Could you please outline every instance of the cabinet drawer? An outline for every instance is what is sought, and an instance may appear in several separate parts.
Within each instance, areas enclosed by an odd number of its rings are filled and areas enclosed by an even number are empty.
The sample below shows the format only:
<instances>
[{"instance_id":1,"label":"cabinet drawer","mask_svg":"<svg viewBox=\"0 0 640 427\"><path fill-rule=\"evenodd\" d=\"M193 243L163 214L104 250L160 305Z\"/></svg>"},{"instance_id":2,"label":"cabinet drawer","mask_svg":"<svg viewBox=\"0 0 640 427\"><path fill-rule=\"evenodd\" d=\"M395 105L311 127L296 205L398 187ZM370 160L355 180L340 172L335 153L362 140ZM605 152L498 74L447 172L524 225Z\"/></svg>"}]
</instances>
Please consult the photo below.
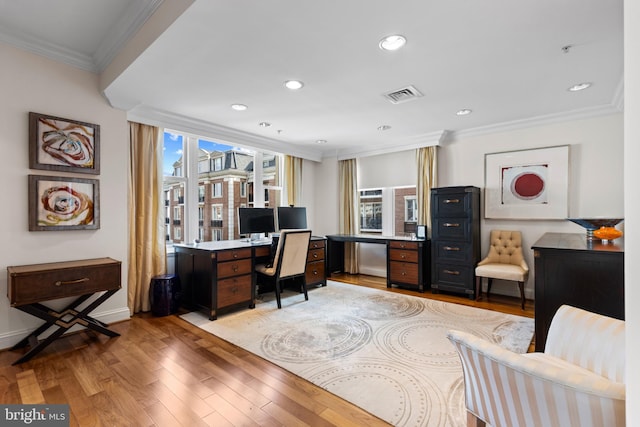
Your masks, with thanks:
<instances>
[{"instance_id":1,"label":"cabinet drawer","mask_svg":"<svg viewBox=\"0 0 640 427\"><path fill-rule=\"evenodd\" d=\"M324 261L319 261L315 262L309 262L306 267L305 273L305 277L307 285L323 282L325 279L325 265Z\"/></svg>"},{"instance_id":2,"label":"cabinet drawer","mask_svg":"<svg viewBox=\"0 0 640 427\"><path fill-rule=\"evenodd\" d=\"M242 248L240 249L236 249L220 251L218 252L217 257L219 262L229 261L231 260L238 259L251 258L251 248Z\"/></svg>"},{"instance_id":3,"label":"cabinet drawer","mask_svg":"<svg viewBox=\"0 0 640 427\"><path fill-rule=\"evenodd\" d=\"M255 256L258 257L266 257L270 256L271 252L271 246L259 246L255 247Z\"/></svg>"},{"instance_id":4,"label":"cabinet drawer","mask_svg":"<svg viewBox=\"0 0 640 427\"><path fill-rule=\"evenodd\" d=\"M315 249L324 248L325 246L325 241L323 240L312 240L311 242L310 240L309 248L311 249Z\"/></svg>"},{"instance_id":5,"label":"cabinet drawer","mask_svg":"<svg viewBox=\"0 0 640 427\"><path fill-rule=\"evenodd\" d=\"M310 249L308 253L307 259L307 263L308 262L323 260L325 259L324 252L325 252L324 248L319 248L317 249Z\"/></svg>"},{"instance_id":6,"label":"cabinet drawer","mask_svg":"<svg viewBox=\"0 0 640 427\"><path fill-rule=\"evenodd\" d=\"M392 283L403 283L417 285L419 284L419 273L418 264L412 263L400 262L394 261L390 261L390 279Z\"/></svg>"},{"instance_id":7,"label":"cabinet drawer","mask_svg":"<svg viewBox=\"0 0 640 427\"><path fill-rule=\"evenodd\" d=\"M461 265L449 264L435 263L433 273L434 281L432 282L437 283L458 286L465 288L473 289L474 283L473 285L474 268L469 266Z\"/></svg>"},{"instance_id":8,"label":"cabinet drawer","mask_svg":"<svg viewBox=\"0 0 640 427\"><path fill-rule=\"evenodd\" d=\"M117 289L121 288L121 262L106 258L102 259L56 263L14 267L8 267L8 296L12 306L16 306L66 297L83 295L96 292Z\"/></svg>"},{"instance_id":9,"label":"cabinet drawer","mask_svg":"<svg viewBox=\"0 0 640 427\"><path fill-rule=\"evenodd\" d=\"M218 281L217 294L217 307L220 308L247 301L252 299L252 275L244 275Z\"/></svg>"},{"instance_id":10,"label":"cabinet drawer","mask_svg":"<svg viewBox=\"0 0 640 427\"><path fill-rule=\"evenodd\" d=\"M217 266L217 277L222 278L236 276L244 274L251 274L252 270L252 261L249 257L249 259L242 259L234 261L223 262L219 262Z\"/></svg>"},{"instance_id":11,"label":"cabinet drawer","mask_svg":"<svg viewBox=\"0 0 640 427\"><path fill-rule=\"evenodd\" d=\"M434 195L435 202L434 207L434 214L441 217L445 216L452 217L467 217L469 214L469 203L470 199L469 195L457 193L458 194L438 194Z\"/></svg>"},{"instance_id":12,"label":"cabinet drawer","mask_svg":"<svg viewBox=\"0 0 640 427\"><path fill-rule=\"evenodd\" d=\"M457 240L470 241L471 237L471 222L464 218L454 218L449 217L445 218L432 218L433 234L433 239L444 239Z\"/></svg>"},{"instance_id":13,"label":"cabinet drawer","mask_svg":"<svg viewBox=\"0 0 640 427\"><path fill-rule=\"evenodd\" d=\"M418 263L418 251L413 250L389 249L389 259L393 261L409 262L414 263Z\"/></svg>"},{"instance_id":14,"label":"cabinet drawer","mask_svg":"<svg viewBox=\"0 0 640 427\"><path fill-rule=\"evenodd\" d=\"M389 248L394 248L412 250L418 250L418 243L416 242L404 241L390 241L389 246L391 247Z\"/></svg>"},{"instance_id":15,"label":"cabinet drawer","mask_svg":"<svg viewBox=\"0 0 640 427\"><path fill-rule=\"evenodd\" d=\"M446 241L438 240L433 243L433 255L436 260L442 260L466 262L472 261L472 244L461 241Z\"/></svg>"}]
</instances>

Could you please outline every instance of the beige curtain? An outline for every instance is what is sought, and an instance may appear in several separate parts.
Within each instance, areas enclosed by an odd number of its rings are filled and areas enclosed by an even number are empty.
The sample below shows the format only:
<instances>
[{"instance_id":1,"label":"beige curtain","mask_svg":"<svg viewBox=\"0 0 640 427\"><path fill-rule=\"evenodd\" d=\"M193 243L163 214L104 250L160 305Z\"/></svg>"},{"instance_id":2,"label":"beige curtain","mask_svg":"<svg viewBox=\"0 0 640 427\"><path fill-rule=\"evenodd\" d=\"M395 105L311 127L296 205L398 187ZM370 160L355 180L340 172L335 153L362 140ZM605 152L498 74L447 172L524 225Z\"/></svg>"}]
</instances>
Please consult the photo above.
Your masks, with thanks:
<instances>
[{"instance_id":1,"label":"beige curtain","mask_svg":"<svg viewBox=\"0 0 640 427\"><path fill-rule=\"evenodd\" d=\"M288 155L285 155L284 164L285 185L287 193L287 204L298 206L301 202L302 180L302 171L303 159Z\"/></svg>"},{"instance_id":2,"label":"beige curtain","mask_svg":"<svg viewBox=\"0 0 640 427\"><path fill-rule=\"evenodd\" d=\"M357 166L356 159L339 160L339 183L340 187L339 194L339 221L340 233L347 234L357 234L359 230L359 196L357 184ZM344 266L345 272L352 274L359 274L358 260L359 256L358 251L358 244L351 242L345 242L344 246L345 252Z\"/></svg>"},{"instance_id":3,"label":"beige curtain","mask_svg":"<svg viewBox=\"0 0 640 427\"><path fill-rule=\"evenodd\" d=\"M417 184L418 224L427 225L428 235L431 236L431 218L430 193L431 189L437 187L437 146L431 146L429 147L423 147L416 150L417 168L418 173Z\"/></svg>"},{"instance_id":4,"label":"beige curtain","mask_svg":"<svg viewBox=\"0 0 640 427\"><path fill-rule=\"evenodd\" d=\"M149 289L151 278L166 272L166 258L163 203L162 196L162 144L159 138L160 132L158 128L129 121L130 139L130 155L128 203L129 207L129 258L128 281L128 306L131 314L150 310Z\"/></svg>"}]
</instances>

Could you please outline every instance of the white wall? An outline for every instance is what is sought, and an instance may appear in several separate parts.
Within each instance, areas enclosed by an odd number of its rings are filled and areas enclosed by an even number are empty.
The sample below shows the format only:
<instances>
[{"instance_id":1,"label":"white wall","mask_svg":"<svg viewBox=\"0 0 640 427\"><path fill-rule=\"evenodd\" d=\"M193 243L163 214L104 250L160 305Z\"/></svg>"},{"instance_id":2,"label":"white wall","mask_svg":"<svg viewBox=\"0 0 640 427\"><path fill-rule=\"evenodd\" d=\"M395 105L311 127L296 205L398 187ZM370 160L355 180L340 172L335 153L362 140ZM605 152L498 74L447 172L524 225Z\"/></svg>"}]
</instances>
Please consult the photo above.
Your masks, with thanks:
<instances>
[{"instance_id":1,"label":"white wall","mask_svg":"<svg viewBox=\"0 0 640 427\"><path fill-rule=\"evenodd\" d=\"M0 180L3 184L3 212L0 228L3 243L0 247L0 269L6 271L7 266L104 257L109 257L122 261L122 289L94 311L93 316L108 323L129 318L126 293L127 249L127 199L128 133L125 113L111 108L98 93L98 76L8 46L0 42L0 93L2 97L0 104L0 146L5 154L3 165L0 169ZM35 112L98 124L101 132L101 175L69 174L29 169L28 152L28 112ZM100 183L100 214L101 228L97 230L47 231L28 232L27 174L48 175L59 175L98 179ZM6 274L0 274L0 348L10 347L43 322L8 305ZM61 306L62 301L54 301L53 306Z\"/></svg>"},{"instance_id":2,"label":"white wall","mask_svg":"<svg viewBox=\"0 0 640 427\"><path fill-rule=\"evenodd\" d=\"M636 379L640 378L640 320L640 312L637 308L637 304L640 299L640 287L637 283L637 279L640 275L640 208L637 185L640 180L640 170L638 163L640 156L640 100L640 41L640 28L637 24L640 20L640 2L633 0L625 0L624 8L625 62L624 101L625 105L624 138L625 217L627 223L625 245L625 303L626 335L627 423L628 427L640 425L640 382Z\"/></svg>"},{"instance_id":3,"label":"white wall","mask_svg":"<svg viewBox=\"0 0 640 427\"><path fill-rule=\"evenodd\" d=\"M623 178L623 114L619 113L598 117L557 123L475 136L454 135L438 148L438 185L442 187L469 185L484 188L484 154L489 153L562 145L570 145L570 168L569 217L624 217ZM584 228L565 220L542 221L538 220L486 220L481 219L482 250L483 255L487 253L489 231L494 228L518 229L522 231L526 258L532 272L525 286L526 297L533 300L534 290L533 254L529 247L546 232L560 232L585 233ZM367 174L359 178L367 187L415 184L415 177L411 183L403 182L404 172L412 167L415 172L415 153L411 150L388 155L369 157L357 160L368 170L375 170L376 174ZM360 272L383 276L387 270L379 262L385 257L372 254L385 248L365 248L367 256L361 256ZM517 286L495 280L492 292L518 296ZM322 166L327 168L335 159L326 159ZM618 227L624 230L624 222ZM336 233L336 228L327 233Z\"/></svg>"}]
</instances>

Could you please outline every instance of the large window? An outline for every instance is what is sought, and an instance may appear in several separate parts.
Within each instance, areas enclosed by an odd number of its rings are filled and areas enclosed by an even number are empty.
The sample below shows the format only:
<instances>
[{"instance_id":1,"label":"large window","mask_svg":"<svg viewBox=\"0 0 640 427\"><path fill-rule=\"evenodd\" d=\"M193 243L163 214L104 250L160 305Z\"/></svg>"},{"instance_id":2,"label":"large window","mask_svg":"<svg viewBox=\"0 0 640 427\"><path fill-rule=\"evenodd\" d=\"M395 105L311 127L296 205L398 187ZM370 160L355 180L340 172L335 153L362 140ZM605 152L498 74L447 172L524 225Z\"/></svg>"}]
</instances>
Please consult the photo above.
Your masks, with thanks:
<instances>
[{"instance_id":1,"label":"large window","mask_svg":"<svg viewBox=\"0 0 640 427\"><path fill-rule=\"evenodd\" d=\"M165 202L167 218L166 237L168 244L199 241L228 240L239 238L237 223L237 208L241 206L274 206L273 201L280 201L281 188L275 185L282 179L276 179L277 164L283 160L280 154L253 151L211 141L201 137L180 132L166 131L164 135L164 182Z\"/></svg>"}]
</instances>

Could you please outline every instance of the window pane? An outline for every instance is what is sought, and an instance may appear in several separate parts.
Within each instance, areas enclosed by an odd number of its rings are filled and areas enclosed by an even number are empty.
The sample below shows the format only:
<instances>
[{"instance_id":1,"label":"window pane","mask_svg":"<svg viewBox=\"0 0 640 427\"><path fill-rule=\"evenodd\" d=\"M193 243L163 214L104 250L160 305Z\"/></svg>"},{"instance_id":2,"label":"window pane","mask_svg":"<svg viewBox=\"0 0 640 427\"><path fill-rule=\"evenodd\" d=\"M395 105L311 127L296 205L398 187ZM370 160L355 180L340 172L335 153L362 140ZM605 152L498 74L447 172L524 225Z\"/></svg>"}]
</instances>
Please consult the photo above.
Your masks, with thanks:
<instances>
[{"instance_id":1,"label":"window pane","mask_svg":"<svg viewBox=\"0 0 640 427\"><path fill-rule=\"evenodd\" d=\"M163 172L164 176L183 176L182 159L184 150L183 145L184 140L183 136L175 133L165 132L164 135L163 160Z\"/></svg>"}]
</instances>

